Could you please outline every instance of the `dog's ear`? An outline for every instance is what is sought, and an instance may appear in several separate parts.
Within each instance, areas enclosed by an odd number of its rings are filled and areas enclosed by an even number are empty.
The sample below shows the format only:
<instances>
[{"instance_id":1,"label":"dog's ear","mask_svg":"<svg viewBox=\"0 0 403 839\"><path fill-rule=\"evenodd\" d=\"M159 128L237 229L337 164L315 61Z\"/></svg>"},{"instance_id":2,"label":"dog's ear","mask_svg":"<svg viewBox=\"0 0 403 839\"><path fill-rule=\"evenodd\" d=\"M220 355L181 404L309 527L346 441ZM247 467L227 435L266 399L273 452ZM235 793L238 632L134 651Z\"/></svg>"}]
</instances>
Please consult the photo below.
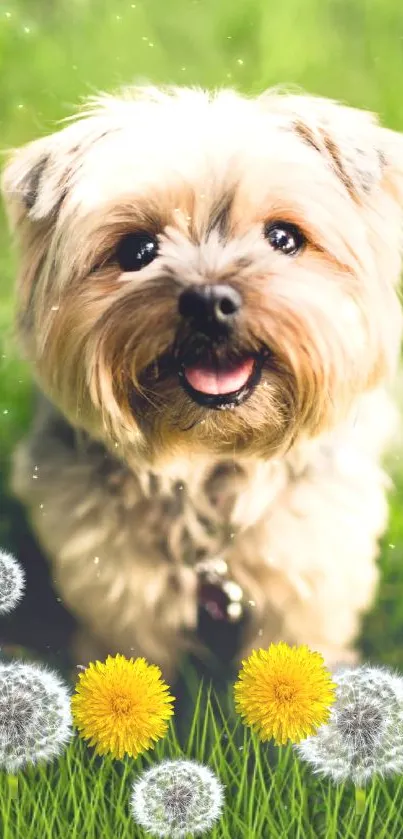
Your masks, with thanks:
<instances>
[{"instance_id":1,"label":"dog's ear","mask_svg":"<svg viewBox=\"0 0 403 839\"><path fill-rule=\"evenodd\" d=\"M262 96L262 102L268 102L284 123L284 128L294 131L307 143L323 156L356 201L364 201L381 182L387 180L403 199L403 136L380 126L378 120L372 113L348 107L329 100L303 95L268 94Z\"/></svg>"},{"instance_id":2,"label":"dog's ear","mask_svg":"<svg viewBox=\"0 0 403 839\"><path fill-rule=\"evenodd\" d=\"M82 162L83 154L95 143L109 133L109 126L104 118L96 116L90 119L85 118L91 114L81 114L81 116L57 132L30 143L11 153L2 176L2 191L12 228L17 228L25 221L39 223L51 222L56 219L58 211L66 196L71 181Z\"/></svg>"},{"instance_id":3,"label":"dog's ear","mask_svg":"<svg viewBox=\"0 0 403 839\"><path fill-rule=\"evenodd\" d=\"M18 228L25 219L35 222L45 221L54 215L63 196L63 167L58 159L56 135L52 135L33 142L11 153L3 173L1 185L6 208L12 228Z\"/></svg>"}]
</instances>

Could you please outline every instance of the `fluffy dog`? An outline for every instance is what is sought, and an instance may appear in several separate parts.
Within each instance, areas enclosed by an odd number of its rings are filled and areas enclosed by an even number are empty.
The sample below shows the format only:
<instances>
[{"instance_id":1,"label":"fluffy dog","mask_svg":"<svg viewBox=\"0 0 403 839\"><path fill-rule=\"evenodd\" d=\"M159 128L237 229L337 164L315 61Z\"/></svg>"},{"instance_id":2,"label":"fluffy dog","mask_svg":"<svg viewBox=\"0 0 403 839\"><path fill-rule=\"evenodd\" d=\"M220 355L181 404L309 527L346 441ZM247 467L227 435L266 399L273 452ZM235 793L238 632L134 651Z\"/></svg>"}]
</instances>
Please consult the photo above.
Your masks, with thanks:
<instances>
[{"instance_id":1,"label":"fluffy dog","mask_svg":"<svg viewBox=\"0 0 403 839\"><path fill-rule=\"evenodd\" d=\"M377 543L387 524L386 479L379 462L395 418L384 386L396 368L401 337L401 312L397 293L402 252L403 146L401 136L381 127L371 115L313 97L268 92L252 100L230 91L134 88L117 97L99 97L60 132L36 141L12 155L3 178L4 197L22 256L18 290L18 334L42 391L32 431L14 455L13 490L28 509L33 526L52 565L52 577L63 599L83 627L78 661L114 652L145 656L173 674L185 649L207 656L208 649L237 661L252 649L282 639L320 651L329 665L352 659L361 612L371 606L377 582Z\"/></svg>"}]
</instances>

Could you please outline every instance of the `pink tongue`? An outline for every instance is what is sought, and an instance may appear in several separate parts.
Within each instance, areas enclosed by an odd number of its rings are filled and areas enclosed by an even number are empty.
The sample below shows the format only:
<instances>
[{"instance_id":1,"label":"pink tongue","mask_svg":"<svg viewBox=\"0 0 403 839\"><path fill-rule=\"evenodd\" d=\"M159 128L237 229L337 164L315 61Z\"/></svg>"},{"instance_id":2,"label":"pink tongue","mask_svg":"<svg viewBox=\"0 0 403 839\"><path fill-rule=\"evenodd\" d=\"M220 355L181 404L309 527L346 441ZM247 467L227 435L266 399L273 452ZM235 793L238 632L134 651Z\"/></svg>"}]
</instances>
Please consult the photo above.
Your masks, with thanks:
<instances>
[{"instance_id":1,"label":"pink tongue","mask_svg":"<svg viewBox=\"0 0 403 839\"><path fill-rule=\"evenodd\" d=\"M252 373L254 365L254 361L253 357L249 357L236 365L219 368L218 366L212 366L206 367L200 366L186 367L184 372L188 383L196 390L202 393L212 395L222 395L232 393L238 391L246 384Z\"/></svg>"}]
</instances>

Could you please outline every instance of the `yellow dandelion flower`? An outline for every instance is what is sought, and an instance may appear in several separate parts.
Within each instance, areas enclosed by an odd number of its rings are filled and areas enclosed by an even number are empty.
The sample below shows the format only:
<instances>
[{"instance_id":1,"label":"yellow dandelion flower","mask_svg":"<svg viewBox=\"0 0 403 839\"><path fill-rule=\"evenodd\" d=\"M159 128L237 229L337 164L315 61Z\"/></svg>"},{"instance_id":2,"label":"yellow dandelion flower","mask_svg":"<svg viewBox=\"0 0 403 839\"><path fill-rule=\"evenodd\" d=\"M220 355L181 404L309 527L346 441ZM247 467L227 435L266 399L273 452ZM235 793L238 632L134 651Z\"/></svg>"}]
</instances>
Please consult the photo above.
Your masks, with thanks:
<instances>
[{"instance_id":1,"label":"yellow dandelion flower","mask_svg":"<svg viewBox=\"0 0 403 839\"><path fill-rule=\"evenodd\" d=\"M175 697L170 695L168 685L163 681L161 671L157 666L148 664L144 658L128 659L119 654L114 657L108 656L105 663L97 662L91 663L87 669L79 675L76 691L71 700L73 720L82 737L88 740L99 755L109 753L120 760L126 754L133 757L153 747L155 742L166 734L168 727L168 720L173 714L172 704Z\"/></svg>"},{"instance_id":2,"label":"yellow dandelion flower","mask_svg":"<svg viewBox=\"0 0 403 839\"><path fill-rule=\"evenodd\" d=\"M243 722L254 729L262 741L273 738L278 745L285 744L288 739L296 743L308 736L316 733L318 727L327 722L330 712L330 706L335 700L335 685L331 680L330 672L325 668L323 658L319 653L310 651L307 646L291 647L283 642L272 644L267 650L254 650L248 659L244 660L237 681L234 686L236 711L243 717Z\"/></svg>"}]
</instances>

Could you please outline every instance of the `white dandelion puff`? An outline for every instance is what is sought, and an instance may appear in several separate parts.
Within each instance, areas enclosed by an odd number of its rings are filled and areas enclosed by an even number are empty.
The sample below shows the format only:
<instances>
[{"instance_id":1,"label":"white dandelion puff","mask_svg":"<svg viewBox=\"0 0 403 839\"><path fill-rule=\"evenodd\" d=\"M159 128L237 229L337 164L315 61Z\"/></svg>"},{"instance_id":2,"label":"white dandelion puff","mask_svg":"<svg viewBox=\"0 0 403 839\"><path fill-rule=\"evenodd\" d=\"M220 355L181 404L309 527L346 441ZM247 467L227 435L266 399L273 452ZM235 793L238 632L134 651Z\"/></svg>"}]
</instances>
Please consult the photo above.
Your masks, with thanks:
<instances>
[{"instance_id":1,"label":"white dandelion puff","mask_svg":"<svg viewBox=\"0 0 403 839\"><path fill-rule=\"evenodd\" d=\"M316 772L329 776L338 783L350 779L358 787L362 787L375 775L383 776L403 772L403 678L385 668L364 666L353 669L344 669L332 674L336 685L336 700L330 711L329 721L318 729L317 734L307 738L294 747L300 757L310 763Z\"/></svg>"},{"instance_id":2,"label":"white dandelion puff","mask_svg":"<svg viewBox=\"0 0 403 839\"><path fill-rule=\"evenodd\" d=\"M172 839L181 839L189 834L198 835L210 829L221 815L224 800L223 785L209 767L192 760L177 759L164 761L143 773L134 784L131 803L133 816L136 822L146 830L158 837L168 837Z\"/></svg>"},{"instance_id":3,"label":"white dandelion puff","mask_svg":"<svg viewBox=\"0 0 403 839\"><path fill-rule=\"evenodd\" d=\"M14 609L19 602L23 594L25 585L25 575L18 561L10 554L0 549L0 615L6 614Z\"/></svg>"},{"instance_id":4,"label":"white dandelion puff","mask_svg":"<svg viewBox=\"0 0 403 839\"><path fill-rule=\"evenodd\" d=\"M50 760L59 755L72 736L72 727L69 691L56 674L40 665L16 661L0 664L0 767L12 774L28 764L34 764L41 760Z\"/></svg>"}]
</instances>

